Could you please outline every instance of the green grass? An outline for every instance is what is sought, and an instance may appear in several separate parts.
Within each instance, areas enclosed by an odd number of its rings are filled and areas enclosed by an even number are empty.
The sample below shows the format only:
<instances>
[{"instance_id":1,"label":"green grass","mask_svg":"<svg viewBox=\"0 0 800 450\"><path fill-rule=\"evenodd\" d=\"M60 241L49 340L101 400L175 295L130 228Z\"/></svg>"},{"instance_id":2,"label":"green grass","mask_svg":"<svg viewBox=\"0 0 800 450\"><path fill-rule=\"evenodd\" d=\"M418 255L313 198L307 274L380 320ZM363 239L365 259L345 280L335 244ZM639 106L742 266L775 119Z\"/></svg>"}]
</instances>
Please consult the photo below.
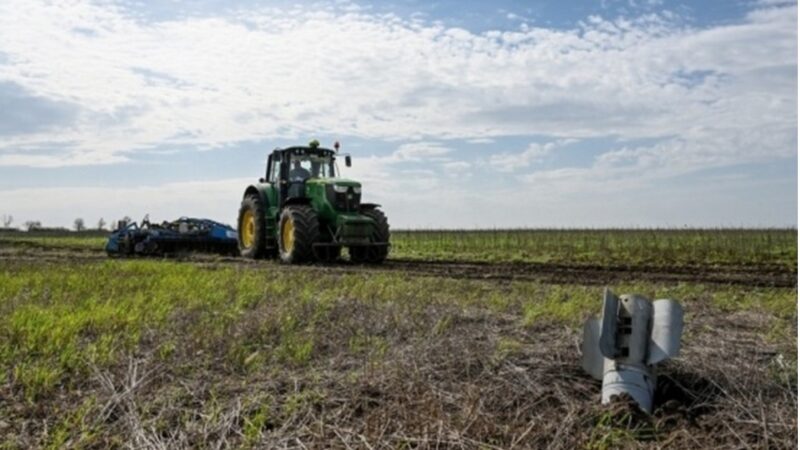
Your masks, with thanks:
<instances>
[{"instance_id":1,"label":"green grass","mask_svg":"<svg viewBox=\"0 0 800 450\"><path fill-rule=\"evenodd\" d=\"M0 234L0 369L1 418L12 424L25 423L30 442L0 435L0 448L121 447L131 434L96 419L111 395L98 386L97 375L112 376L121 390L131 360L143 361L144 367L156 368L166 378L153 382L154 393L142 393L136 408L161 437L177 429L191 433L200 424L222 423L232 410L241 410L234 434L239 447L261 448L274 430L297 430L295 420L342 406L348 414L387 400L378 388L362 395L360 389L388 378L387 367L406 357L400 393L426 362L436 367L414 383L419 391L446 374L449 352L465 349L455 380L478 369L498 370L523 363L556 329L577 335L584 318L600 311L603 286L517 281L506 282L411 276L399 271L329 271L319 267L283 268L273 264L234 264L151 259L62 258L58 263L35 259L40 246L68 255L84 251L101 252L106 239L98 235ZM394 232L391 258L501 262L539 262L571 265L742 266L760 270L796 270L796 230L500 230L494 231ZM611 286L618 293L639 293L652 298L674 297L685 306L687 323L692 325L699 314L714 314L718 322L730 319L749 330L750 339L763 341L776 355L764 363L763 378L794 390L797 370L797 289L689 283L658 283L629 281ZM587 412L585 448L616 448L666 440L684 431L626 425L627 418ZM690 343L710 330L708 325L687 328L683 343ZM484 389L480 398L491 397L492 389L477 383L472 388ZM181 406L172 414L159 415L172 404ZM454 411L468 410L467 403L452 406ZM462 430L465 423L453 423L451 429ZM422 422L439 420L435 413ZM27 252L35 257L14 259Z\"/></svg>"},{"instance_id":2,"label":"green grass","mask_svg":"<svg viewBox=\"0 0 800 450\"><path fill-rule=\"evenodd\" d=\"M794 267L797 260L797 231L793 229L768 229L760 230L738 229L699 230L691 229L642 229L636 230L613 229L609 230L509 230L393 231L391 257L400 258L500 262L507 261L580 264L649 265L725 265L770 264Z\"/></svg>"},{"instance_id":3,"label":"green grass","mask_svg":"<svg viewBox=\"0 0 800 450\"><path fill-rule=\"evenodd\" d=\"M272 364L305 365L320 354L317 329L337 322L348 328L350 353L380 358L386 351L387 339L353 317L341 317L333 306L341 301L401 311L391 316L383 331L439 334L450 326L447 314L425 330L416 329L431 308L477 308L515 317L521 326L532 326L543 321L576 326L590 313L598 312L602 287L516 282L501 286L484 282L429 278L408 278L400 274L372 274L322 275L309 271L279 271L233 267L205 268L187 263L159 261L109 261L100 263L56 265L17 264L0 270L0 369L12 374L14 384L23 388L30 402L42 397L60 385L72 383L89 373L91 367L110 366L145 345L166 361L188 348L202 351L224 346L225 361L232 369L244 373ZM788 323L796 317L796 290L790 289L712 287L694 284L665 285L625 284L614 287L619 292L638 292L655 298L669 296L685 301L703 301L725 310L765 311L780 321L775 336L785 336ZM257 324L255 335L237 336L233 330L255 310L269 311Z\"/></svg>"},{"instance_id":4,"label":"green grass","mask_svg":"<svg viewBox=\"0 0 800 450\"><path fill-rule=\"evenodd\" d=\"M94 403L91 381L97 372L123 373L130 357L144 358L183 379L212 374L230 384L224 391L243 389L253 380L271 380L275 374L302 374L318 381L271 390L274 398L258 397L243 405L241 445L257 447L264 430L298 414L337 401L324 387L331 376L359 378L402 352L405 345L452 339L466 327L502 327L491 344L492 360L499 364L527 351L526 332L547 325L577 329L587 316L599 312L603 286L562 285L523 281L504 282L408 276L399 272L323 273L312 268L283 270L273 265L207 265L165 260L115 260L59 263L11 261L0 267L0 370L16 399L32 412L44 405L57 406L60 398L73 398L72 403L48 417L50 431L42 435L40 446L102 446L99 436L110 432L88 418L102 406ZM613 286L617 293L637 292L655 298L671 296L685 304L689 322L696 310L747 311L766 314L771 320L762 332L766 340L776 343L789 366L795 363L796 290L695 284L624 283ZM590 445L597 448L611 448L639 437L622 434L606 423L599 423ZM204 417L217 417L230 406L212 387L199 413ZM332 374L324 371L331 359L356 361L352 373ZM784 379L788 370L776 366L774 377ZM0 417L13 414L0 402Z\"/></svg>"},{"instance_id":5,"label":"green grass","mask_svg":"<svg viewBox=\"0 0 800 450\"><path fill-rule=\"evenodd\" d=\"M28 236L27 233L16 233L12 234L0 234L0 246L3 246L2 240L12 244L26 244L38 247L57 249L82 250L89 250L100 251L104 249L106 241L106 237L92 236L64 236L60 235L54 236L46 236L36 235Z\"/></svg>"},{"instance_id":6,"label":"green grass","mask_svg":"<svg viewBox=\"0 0 800 450\"><path fill-rule=\"evenodd\" d=\"M424 260L444 260L506 262L510 261L571 264L632 265L666 266L671 265L775 265L790 268L797 264L797 231L793 229L704 229L638 229L582 230L533 230L507 230L393 231L390 257ZM102 251L105 243L104 237L94 235L74 236L61 234L47 235L20 233L0 234L2 240L57 249L86 250Z\"/></svg>"}]
</instances>

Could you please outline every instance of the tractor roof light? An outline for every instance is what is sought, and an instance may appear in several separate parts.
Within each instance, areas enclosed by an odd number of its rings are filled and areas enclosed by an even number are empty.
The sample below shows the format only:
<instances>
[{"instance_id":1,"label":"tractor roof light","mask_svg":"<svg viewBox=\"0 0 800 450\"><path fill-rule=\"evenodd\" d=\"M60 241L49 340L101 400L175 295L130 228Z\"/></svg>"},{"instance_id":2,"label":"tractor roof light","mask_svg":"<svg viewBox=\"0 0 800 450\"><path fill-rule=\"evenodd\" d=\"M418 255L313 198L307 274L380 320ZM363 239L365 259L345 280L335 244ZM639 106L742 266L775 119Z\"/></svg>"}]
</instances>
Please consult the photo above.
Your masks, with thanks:
<instances>
[{"instance_id":1,"label":"tractor roof light","mask_svg":"<svg viewBox=\"0 0 800 450\"><path fill-rule=\"evenodd\" d=\"M602 404L610 403L612 397L622 394L629 394L644 412L651 412L656 382L655 365L678 354L683 326L683 309L677 301L670 299L651 300L639 295L623 295L618 297L606 287L604 294L602 318L589 318L584 325L582 348L582 367L595 378L602 381Z\"/></svg>"}]
</instances>

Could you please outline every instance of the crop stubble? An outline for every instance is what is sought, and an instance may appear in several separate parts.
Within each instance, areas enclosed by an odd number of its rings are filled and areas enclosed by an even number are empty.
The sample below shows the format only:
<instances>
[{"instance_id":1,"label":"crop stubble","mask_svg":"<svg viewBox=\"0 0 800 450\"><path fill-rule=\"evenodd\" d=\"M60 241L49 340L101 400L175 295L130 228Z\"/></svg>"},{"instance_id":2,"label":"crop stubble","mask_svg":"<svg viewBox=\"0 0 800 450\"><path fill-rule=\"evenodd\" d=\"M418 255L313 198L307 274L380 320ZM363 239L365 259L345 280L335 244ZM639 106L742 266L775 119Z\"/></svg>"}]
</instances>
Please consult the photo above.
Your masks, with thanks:
<instances>
[{"instance_id":1,"label":"crop stubble","mask_svg":"<svg viewBox=\"0 0 800 450\"><path fill-rule=\"evenodd\" d=\"M593 448L640 447L683 448L720 447L792 448L797 431L796 357L794 320L778 321L769 311L719 308L705 292L726 289L749 295L796 291L796 270L780 264L732 264L716 267L677 264L670 266L588 264L391 260L379 268L348 265L286 267L270 262L193 255L163 262L172 269L185 264L201 271L232 271L233 276L284 277L288 280L320 279L335 283L362 279L366 286L388 282L419 290L409 295L373 286L356 295L346 290L324 301L294 285L287 288L285 301L260 300L245 308L216 334L203 328L204 321L224 320L226 310L176 308L163 328L147 327L136 344L109 362L87 365L85 375L65 373L63 386L31 402L10 372L0 386L0 418L6 445L23 447L62 444L93 447L119 446L158 448L246 446L300 448ZM580 370L578 355L580 318L524 321L526 303L508 293L508 304L489 306L459 301L459 293L477 289L503 294L511 288L541 292L539 285L582 286L593 292L606 283L650 283L662 290L701 283L689 304L682 356L663 367L654 416L644 418L623 401L608 408L599 407L599 385ZM46 272L63 265L119 264L121 276L130 276L129 261L107 263L105 255L93 249L0 244L0 268ZM159 261L146 263L143 282L158 276ZM429 300L424 293L438 279L445 280ZM571 300L568 286L563 299Z\"/></svg>"}]
</instances>

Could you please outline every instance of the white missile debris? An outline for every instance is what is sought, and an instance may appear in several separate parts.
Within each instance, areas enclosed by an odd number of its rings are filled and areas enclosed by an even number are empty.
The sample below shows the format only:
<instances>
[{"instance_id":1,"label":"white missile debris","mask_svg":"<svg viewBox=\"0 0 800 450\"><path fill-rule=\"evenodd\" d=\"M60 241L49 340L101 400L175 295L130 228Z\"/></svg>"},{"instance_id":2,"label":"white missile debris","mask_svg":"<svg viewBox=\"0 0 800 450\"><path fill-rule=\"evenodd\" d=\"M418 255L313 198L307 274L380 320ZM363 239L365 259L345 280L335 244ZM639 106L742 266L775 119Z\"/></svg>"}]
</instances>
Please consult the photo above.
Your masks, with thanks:
<instances>
[{"instance_id":1,"label":"white missile debris","mask_svg":"<svg viewBox=\"0 0 800 450\"><path fill-rule=\"evenodd\" d=\"M653 301L638 295L623 295L618 297L606 287L604 294L602 318L589 318L585 323L582 347L582 367L595 378L602 381L602 404L608 403L613 396L627 393L635 400L643 411L651 413L656 382L655 365L678 354L683 324L683 309L677 301L670 299L661 299Z\"/></svg>"}]
</instances>

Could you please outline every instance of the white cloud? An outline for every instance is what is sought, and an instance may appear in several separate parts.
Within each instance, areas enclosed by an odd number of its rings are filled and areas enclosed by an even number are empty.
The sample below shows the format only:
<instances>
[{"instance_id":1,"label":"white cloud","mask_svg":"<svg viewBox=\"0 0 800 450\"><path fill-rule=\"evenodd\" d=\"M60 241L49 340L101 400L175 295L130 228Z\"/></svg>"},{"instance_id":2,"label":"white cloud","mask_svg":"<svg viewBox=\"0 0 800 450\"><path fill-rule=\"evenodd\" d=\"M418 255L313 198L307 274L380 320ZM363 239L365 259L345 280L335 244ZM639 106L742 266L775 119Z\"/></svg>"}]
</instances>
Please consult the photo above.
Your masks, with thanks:
<instances>
[{"instance_id":1,"label":"white cloud","mask_svg":"<svg viewBox=\"0 0 800 450\"><path fill-rule=\"evenodd\" d=\"M464 161L455 161L451 162L445 162L442 166L446 171L451 172L464 172L468 170L472 167L471 163Z\"/></svg>"},{"instance_id":2,"label":"white cloud","mask_svg":"<svg viewBox=\"0 0 800 450\"><path fill-rule=\"evenodd\" d=\"M528 26L515 31L470 32L415 18L376 14L347 2L312 10L299 6L288 9L248 8L211 17L195 16L155 21L111 2L7 0L0 2L0 87L13 86L18 116L0 109L0 121L22 117L25 130L0 125L0 166L52 167L126 162L137 151L162 152L171 148L222 148L237 143L327 135L407 143L385 156L357 156L347 175L365 183L365 200L385 203L394 226L532 226L620 224L609 218L635 208L643 217L628 224L663 224L663 216L694 225L688 211L732 225L747 207L751 217L789 223L778 211L791 211L793 193L733 177L700 194L680 189L673 180L682 175L709 168L790 160L797 152L797 4L770 0L760 2L738 23L702 28L692 27L670 12L609 20L593 15L570 30ZM107 219L150 212L157 219L187 214L233 220L243 187L252 180L236 179L135 188L78 188L0 190L0 204L16 216L68 224L79 214L88 220L100 203ZM599 138L616 144L587 165L554 168L541 162L576 139ZM514 152L496 151L489 145L512 135L542 142ZM24 94L43 112L55 108L48 124L31 124ZM772 196L764 203L732 204L728 194L755 192ZM464 154L452 143L462 141L481 145ZM106 202L110 195L123 203Z\"/></svg>"},{"instance_id":3,"label":"white cloud","mask_svg":"<svg viewBox=\"0 0 800 450\"><path fill-rule=\"evenodd\" d=\"M398 162L402 161L406 162L435 161L446 161L449 159L444 155L448 155L453 150L438 143L426 142L414 142L400 145L397 150L393 152L389 159Z\"/></svg>"},{"instance_id":4,"label":"white cloud","mask_svg":"<svg viewBox=\"0 0 800 450\"><path fill-rule=\"evenodd\" d=\"M601 177L604 173L572 168L545 172L524 188L492 190L482 188L472 181L449 177L441 180L427 172L402 172L384 173L372 170L369 159L355 159L352 171L364 186L364 201L382 203L393 228L550 227L657 226L791 226L797 214L797 200L793 181L786 179L744 180L738 177L722 176L685 184L670 183L671 189L665 189L663 179L649 185L637 178L630 182L620 174L609 174L608 178L618 177L611 190L596 190L592 177ZM153 221L170 220L182 215L211 218L234 225L243 190L253 179L237 178L214 181L172 183L137 187L112 187L34 188L0 190L0 203L4 213L13 214L17 225L29 220L40 220L46 225L70 226L77 216L95 224L99 216L110 222L127 215L137 220L149 213ZM574 181L587 177L584 186ZM752 211L744 216L741 211Z\"/></svg>"},{"instance_id":5,"label":"white cloud","mask_svg":"<svg viewBox=\"0 0 800 450\"><path fill-rule=\"evenodd\" d=\"M248 9L218 17L195 17L149 22L120 6L77 1L48 3L10 0L0 3L0 50L6 62L0 64L0 79L17 84L33 95L75 106L81 112L69 126L2 137L0 164L46 166L120 161L131 152L167 144L218 147L237 142L271 138L292 138L322 133L379 139L448 138L488 139L508 135L540 135L562 137L616 136L624 139L677 137L687 143L685 159L735 162L743 152L763 161L795 150L784 145L796 131L796 5L753 10L742 23L694 30L669 13L611 20L593 16L572 31L530 27L519 31L474 33L437 24L348 9ZM732 134L760 141L757 147L746 147L727 138ZM64 149L44 156L29 153L43 147ZM734 145L716 149L713 144L723 142Z\"/></svg>"},{"instance_id":6,"label":"white cloud","mask_svg":"<svg viewBox=\"0 0 800 450\"><path fill-rule=\"evenodd\" d=\"M757 0L756 3L763 6L788 6L797 4L796 0Z\"/></svg>"},{"instance_id":7,"label":"white cloud","mask_svg":"<svg viewBox=\"0 0 800 450\"><path fill-rule=\"evenodd\" d=\"M527 168L533 164L540 161L559 146L563 145L563 143L557 142L549 142L544 144L536 143L530 143L527 149L519 153L514 153L504 152L491 155L489 159L489 164L497 170L504 172L511 172Z\"/></svg>"},{"instance_id":8,"label":"white cloud","mask_svg":"<svg viewBox=\"0 0 800 450\"><path fill-rule=\"evenodd\" d=\"M472 139L467 139L466 142L472 144L488 144L493 143L496 141L494 139L488 138L474 138Z\"/></svg>"},{"instance_id":9,"label":"white cloud","mask_svg":"<svg viewBox=\"0 0 800 450\"><path fill-rule=\"evenodd\" d=\"M182 216L213 218L236 226L236 216L244 189L255 180L245 178L210 181L172 183L135 187L91 187L27 188L0 190L0 205L12 212L18 225L28 220L40 220L46 226L69 226L76 217L84 218L88 224L95 223L101 216L109 223L128 215L138 221L148 213L152 221L172 220Z\"/></svg>"}]
</instances>

